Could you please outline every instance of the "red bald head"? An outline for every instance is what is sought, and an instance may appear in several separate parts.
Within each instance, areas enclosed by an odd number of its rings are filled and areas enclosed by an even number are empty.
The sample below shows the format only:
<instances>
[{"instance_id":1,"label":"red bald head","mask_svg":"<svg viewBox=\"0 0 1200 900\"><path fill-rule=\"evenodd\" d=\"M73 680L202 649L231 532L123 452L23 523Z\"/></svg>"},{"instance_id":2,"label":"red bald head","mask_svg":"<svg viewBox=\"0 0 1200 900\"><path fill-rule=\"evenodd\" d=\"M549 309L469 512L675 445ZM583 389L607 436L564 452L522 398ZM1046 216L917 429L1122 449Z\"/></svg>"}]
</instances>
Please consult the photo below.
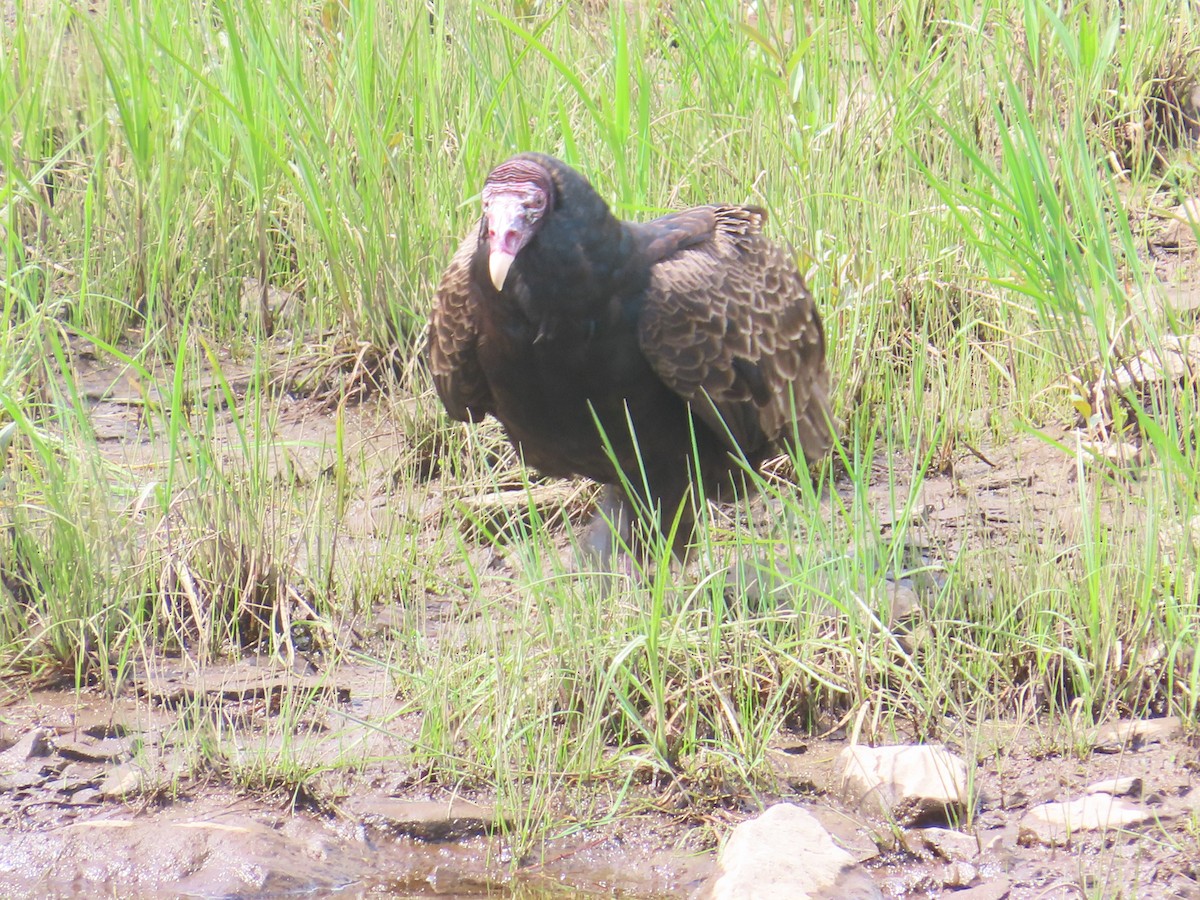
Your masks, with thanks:
<instances>
[{"instance_id":1,"label":"red bald head","mask_svg":"<svg viewBox=\"0 0 1200 900\"><path fill-rule=\"evenodd\" d=\"M503 290L509 269L517 255L535 235L554 200L554 185L547 170L531 159L513 158L499 165L489 174L482 191L483 214L489 251L489 270L492 281L497 290Z\"/></svg>"}]
</instances>

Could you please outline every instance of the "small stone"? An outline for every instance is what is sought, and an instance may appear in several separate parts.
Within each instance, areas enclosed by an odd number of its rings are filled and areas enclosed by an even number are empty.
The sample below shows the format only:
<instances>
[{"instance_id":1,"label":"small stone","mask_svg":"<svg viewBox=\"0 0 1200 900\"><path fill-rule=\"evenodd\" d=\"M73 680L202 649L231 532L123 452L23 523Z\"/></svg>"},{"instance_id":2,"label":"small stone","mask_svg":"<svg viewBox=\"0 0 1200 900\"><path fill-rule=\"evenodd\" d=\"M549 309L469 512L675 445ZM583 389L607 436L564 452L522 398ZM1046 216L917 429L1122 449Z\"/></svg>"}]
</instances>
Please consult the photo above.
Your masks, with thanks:
<instances>
[{"instance_id":1,"label":"small stone","mask_svg":"<svg viewBox=\"0 0 1200 900\"><path fill-rule=\"evenodd\" d=\"M975 836L950 829L933 827L914 829L909 833L919 843L921 847L947 862L955 862L973 859L979 852L979 845Z\"/></svg>"},{"instance_id":2,"label":"small stone","mask_svg":"<svg viewBox=\"0 0 1200 900\"><path fill-rule=\"evenodd\" d=\"M95 788L83 788L71 794L69 802L74 805L92 804L100 802L103 798L100 791Z\"/></svg>"},{"instance_id":3,"label":"small stone","mask_svg":"<svg viewBox=\"0 0 1200 900\"><path fill-rule=\"evenodd\" d=\"M901 824L914 824L922 822L941 822L964 817L969 807L967 764L940 745L899 745L875 748L856 746L846 748L839 756L837 767L841 771L840 793L847 802L870 814L881 814Z\"/></svg>"},{"instance_id":4,"label":"small stone","mask_svg":"<svg viewBox=\"0 0 1200 900\"><path fill-rule=\"evenodd\" d=\"M36 728L21 737L14 745L0 754L0 772L18 770L31 759L49 756L53 750L48 729Z\"/></svg>"},{"instance_id":5,"label":"small stone","mask_svg":"<svg viewBox=\"0 0 1200 900\"><path fill-rule=\"evenodd\" d=\"M1047 846L1066 846L1075 833L1104 831L1147 824L1165 817L1160 813L1153 813L1141 806L1109 794L1097 793L1066 803L1046 803L1032 809L1020 821L1019 843L1024 846L1039 844Z\"/></svg>"},{"instance_id":6,"label":"small stone","mask_svg":"<svg viewBox=\"0 0 1200 900\"><path fill-rule=\"evenodd\" d=\"M994 854L999 853L1005 850L1011 837L1011 827L1000 827L991 830L981 835L982 854Z\"/></svg>"},{"instance_id":7,"label":"small stone","mask_svg":"<svg viewBox=\"0 0 1200 900\"><path fill-rule=\"evenodd\" d=\"M78 763L71 763L64 767L56 780L56 789L62 792L71 793L85 787L94 787L99 780L100 774L97 767Z\"/></svg>"},{"instance_id":8,"label":"small stone","mask_svg":"<svg viewBox=\"0 0 1200 900\"><path fill-rule=\"evenodd\" d=\"M115 767L109 771L97 790L101 799L118 799L140 789L144 782L145 774L142 768L132 763L126 763Z\"/></svg>"},{"instance_id":9,"label":"small stone","mask_svg":"<svg viewBox=\"0 0 1200 900\"><path fill-rule=\"evenodd\" d=\"M1097 753L1116 753L1126 749L1138 750L1147 745L1178 739L1182 734L1182 720L1177 715L1163 718L1140 720L1122 720L1110 723L1102 727L1097 734L1094 749Z\"/></svg>"},{"instance_id":10,"label":"small stone","mask_svg":"<svg viewBox=\"0 0 1200 900\"><path fill-rule=\"evenodd\" d=\"M1141 797L1143 790L1143 782L1141 778L1131 777L1114 778L1092 784L1085 790L1089 794L1107 794L1120 797L1128 796Z\"/></svg>"},{"instance_id":11,"label":"small stone","mask_svg":"<svg viewBox=\"0 0 1200 900\"><path fill-rule=\"evenodd\" d=\"M1196 245L1196 228L1200 226L1200 197L1193 197L1172 209L1168 214L1168 221L1161 230L1152 240L1157 246L1173 248L1184 248Z\"/></svg>"},{"instance_id":12,"label":"small stone","mask_svg":"<svg viewBox=\"0 0 1200 900\"><path fill-rule=\"evenodd\" d=\"M26 790L44 785L48 777L36 771L18 771L0 776L0 793Z\"/></svg>"},{"instance_id":13,"label":"small stone","mask_svg":"<svg viewBox=\"0 0 1200 900\"><path fill-rule=\"evenodd\" d=\"M890 623L895 623L920 618L923 614L920 602L920 596L910 583L889 581L886 585L887 595L889 601Z\"/></svg>"},{"instance_id":14,"label":"small stone","mask_svg":"<svg viewBox=\"0 0 1200 900\"><path fill-rule=\"evenodd\" d=\"M979 875L978 871L971 863L957 862L947 866L943 872L942 883L944 887L955 888L963 888L968 887L978 879Z\"/></svg>"},{"instance_id":15,"label":"small stone","mask_svg":"<svg viewBox=\"0 0 1200 900\"><path fill-rule=\"evenodd\" d=\"M87 762L115 762L129 754L129 742L123 739L109 738L96 741L72 741L58 744L57 748L59 755L66 759Z\"/></svg>"},{"instance_id":16,"label":"small stone","mask_svg":"<svg viewBox=\"0 0 1200 900\"><path fill-rule=\"evenodd\" d=\"M1007 878L992 876L986 884L964 890L953 892L953 900L1004 900L1010 896L1011 886Z\"/></svg>"},{"instance_id":17,"label":"small stone","mask_svg":"<svg viewBox=\"0 0 1200 900\"><path fill-rule=\"evenodd\" d=\"M443 801L433 800L406 800L389 797L374 797L355 804L352 811L365 823L384 827L393 834L404 835L428 841L444 841L489 832L496 826L493 808L458 798Z\"/></svg>"},{"instance_id":18,"label":"small stone","mask_svg":"<svg viewBox=\"0 0 1200 900\"><path fill-rule=\"evenodd\" d=\"M902 867L890 871L881 879L880 886L884 896L902 898L912 896L928 896L941 890L942 884L932 873L921 869L907 869ZM822 900L826 900L830 895L823 893Z\"/></svg>"},{"instance_id":19,"label":"small stone","mask_svg":"<svg viewBox=\"0 0 1200 900\"><path fill-rule=\"evenodd\" d=\"M795 804L782 803L773 806L761 815L737 826L721 849L715 873L697 895L700 900L801 900L820 897L835 897L847 900L875 900L882 897L879 889L851 855L840 847L812 813Z\"/></svg>"}]
</instances>

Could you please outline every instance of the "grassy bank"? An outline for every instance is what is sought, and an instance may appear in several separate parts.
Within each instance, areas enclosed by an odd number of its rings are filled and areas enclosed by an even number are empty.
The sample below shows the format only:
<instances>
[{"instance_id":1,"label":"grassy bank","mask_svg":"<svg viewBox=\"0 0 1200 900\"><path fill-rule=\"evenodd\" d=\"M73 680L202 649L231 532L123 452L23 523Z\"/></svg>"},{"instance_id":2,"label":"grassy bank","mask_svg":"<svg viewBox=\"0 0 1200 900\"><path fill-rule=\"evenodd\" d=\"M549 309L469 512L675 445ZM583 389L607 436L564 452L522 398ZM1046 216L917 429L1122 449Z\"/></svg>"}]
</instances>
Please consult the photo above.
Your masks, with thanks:
<instances>
[{"instance_id":1,"label":"grassy bank","mask_svg":"<svg viewBox=\"0 0 1200 900\"><path fill-rule=\"evenodd\" d=\"M13 681L57 677L114 691L161 653L203 663L252 649L294 657L315 642L325 668L349 657L388 666L420 726L408 764L443 782L493 790L530 835L559 820L564 786L605 816L628 785L656 773L719 792L763 786L766 743L784 726L822 731L840 724L868 737L962 735L983 718L1050 714L1085 728L1114 714L1195 714L1198 695L1196 396L1190 384L1104 406L1086 385L1194 323L1163 298L1193 283L1186 222L1169 265L1151 250L1171 208L1196 194L1195 8L1184 2L1024 4L933 1L889 3L871 16L852 3L829 3L820 18L782 5L458 3L16 3L0 52L0 237L3 247L0 346L0 667ZM770 235L793 246L823 313L844 444L812 483L769 480L766 504L714 517L696 570L661 566L637 578L578 577L561 563L563 523L586 505L587 493L530 484L492 426L467 431L443 417L417 355L440 268L477 215L476 192L490 166L521 148L550 151L583 170L623 216L637 217L720 198L768 207ZM926 480L1076 419L1053 466L1017 475L1062 477L1070 525L1022 513L938 543L923 533ZM1144 437L1137 471L1077 452L1123 423ZM263 779L302 782L323 767L299 754L265 759ZM896 584L919 586L920 624L892 621ZM783 554L753 586L727 565ZM519 513L498 514L481 495L526 489ZM385 608L393 625L368 640L359 637ZM102 412L127 423L118 437L97 425ZM390 423L390 444L367 439L380 420ZM299 408L324 425L297 426Z\"/></svg>"}]
</instances>

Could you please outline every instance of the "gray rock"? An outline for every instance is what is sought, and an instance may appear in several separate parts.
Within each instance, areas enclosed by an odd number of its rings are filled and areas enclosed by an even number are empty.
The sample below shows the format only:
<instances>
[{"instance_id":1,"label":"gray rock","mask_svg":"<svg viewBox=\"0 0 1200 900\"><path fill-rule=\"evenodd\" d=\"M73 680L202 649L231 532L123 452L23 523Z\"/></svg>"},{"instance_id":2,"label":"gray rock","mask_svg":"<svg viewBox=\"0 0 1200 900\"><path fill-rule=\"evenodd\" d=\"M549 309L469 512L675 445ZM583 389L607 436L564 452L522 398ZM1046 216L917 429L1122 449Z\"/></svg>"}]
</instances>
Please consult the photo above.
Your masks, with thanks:
<instances>
[{"instance_id":1,"label":"gray rock","mask_svg":"<svg viewBox=\"0 0 1200 900\"><path fill-rule=\"evenodd\" d=\"M1023 845L1064 846L1070 844L1073 834L1087 832L1099 832L1148 824L1167 817L1162 811L1152 812L1139 804L1098 792L1070 802L1043 804L1030 810L1020 821L1019 842Z\"/></svg>"},{"instance_id":2,"label":"gray rock","mask_svg":"<svg viewBox=\"0 0 1200 900\"><path fill-rule=\"evenodd\" d=\"M944 887L957 888L963 888L968 887L978 879L979 875L978 871L971 863L957 862L947 866L942 875L942 883Z\"/></svg>"},{"instance_id":3,"label":"gray rock","mask_svg":"<svg viewBox=\"0 0 1200 900\"><path fill-rule=\"evenodd\" d=\"M0 775L0 793L25 790L44 785L48 779L46 775L33 771L19 771Z\"/></svg>"},{"instance_id":4,"label":"gray rock","mask_svg":"<svg viewBox=\"0 0 1200 900\"><path fill-rule=\"evenodd\" d=\"M840 772L839 793L850 804L869 814L880 814L901 824L914 824L924 822L944 822L964 817L969 807L968 772L964 762L940 745L898 745L875 748L860 746L847 747L840 755L837 768Z\"/></svg>"},{"instance_id":5,"label":"gray rock","mask_svg":"<svg viewBox=\"0 0 1200 900\"><path fill-rule=\"evenodd\" d=\"M1085 792L1089 794L1095 794L1102 793L1114 796L1124 796L1141 797L1143 790L1143 782L1141 778L1131 776L1127 777L1109 779L1090 785Z\"/></svg>"},{"instance_id":6,"label":"gray rock","mask_svg":"<svg viewBox=\"0 0 1200 900\"><path fill-rule=\"evenodd\" d=\"M911 868L900 866L886 869L881 872L880 886L883 894L889 897L903 898L915 896L922 897L935 896L940 893L943 887L942 882L930 871L923 867Z\"/></svg>"},{"instance_id":7,"label":"gray rock","mask_svg":"<svg viewBox=\"0 0 1200 900\"><path fill-rule=\"evenodd\" d=\"M354 804L351 810L363 824L381 827L393 834L413 837L428 841L446 841L491 831L495 826L495 815L492 808L459 798L444 800L407 800L390 797L375 797L365 799Z\"/></svg>"},{"instance_id":8,"label":"gray rock","mask_svg":"<svg viewBox=\"0 0 1200 900\"><path fill-rule=\"evenodd\" d=\"M852 856L836 844L830 834L811 813L796 804L776 804L758 817L743 823L733 830L720 852L716 872L697 895L702 900L805 900L809 898L839 898L843 900L874 900L882 897L880 890Z\"/></svg>"},{"instance_id":9,"label":"gray rock","mask_svg":"<svg viewBox=\"0 0 1200 900\"><path fill-rule=\"evenodd\" d=\"M115 762L129 753L129 743L126 739L112 738L93 741L80 741L60 742L57 747L58 754L68 760L87 762Z\"/></svg>"},{"instance_id":10,"label":"gray rock","mask_svg":"<svg viewBox=\"0 0 1200 900\"><path fill-rule=\"evenodd\" d=\"M1009 880L1001 876L992 876L986 884L952 893L953 900L1004 900L1010 896L1011 888Z\"/></svg>"},{"instance_id":11,"label":"gray rock","mask_svg":"<svg viewBox=\"0 0 1200 900\"><path fill-rule=\"evenodd\" d=\"M98 788L99 795L103 799L117 799L140 790L145 782L145 772L143 768L133 763L126 763L115 767L108 772Z\"/></svg>"},{"instance_id":12,"label":"gray rock","mask_svg":"<svg viewBox=\"0 0 1200 900\"><path fill-rule=\"evenodd\" d=\"M99 790L95 788L83 788L70 795L69 802L73 805L78 805L98 803L103 800Z\"/></svg>"},{"instance_id":13,"label":"gray rock","mask_svg":"<svg viewBox=\"0 0 1200 900\"><path fill-rule=\"evenodd\" d=\"M979 853L979 844L977 838L973 835L945 828L929 827L912 830L906 833L906 841L911 852L919 853L923 850L949 863L974 859Z\"/></svg>"},{"instance_id":14,"label":"gray rock","mask_svg":"<svg viewBox=\"0 0 1200 900\"><path fill-rule=\"evenodd\" d=\"M73 793L83 788L96 787L100 779L100 772L96 766L73 763L64 767L55 779L46 783L43 788L63 793Z\"/></svg>"},{"instance_id":15,"label":"gray rock","mask_svg":"<svg viewBox=\"0 0 1200 900\"><path fill-rule=\"evenodd\" d=\"M50 738L49 729L35 728L21 737L14 745L0 754L0 773L15 771L24 768L26 763L32 759L46 757L52 753L54 748Z\"/></svg>"},{"instance_id":16,"label":"gray rock","mask_svg":"<svg viewBox=\"0 0 1200 900\"><path fill-rule=\"evenodd\" d=\"M1182 720L1177 716L1143 720L1122 720L1105 725L1097 733L1094 750L1099 753L1116 753L1126 749L1136 750L1151 744L1178 739L1182 734Z\"/></svg>"},{"instance_id":17,"label":"gray rock","mask_svg":"<svg viewBox=\"0 0 1200 900\"><path fill-rule=\"evenodd\" d=\"M52 773L46 765L46 759L54 750L49 730L42 728L35 728L21 736L15 744L0 754L0 793L24 790L44 785Z\"/></svg>"}]
</instances>

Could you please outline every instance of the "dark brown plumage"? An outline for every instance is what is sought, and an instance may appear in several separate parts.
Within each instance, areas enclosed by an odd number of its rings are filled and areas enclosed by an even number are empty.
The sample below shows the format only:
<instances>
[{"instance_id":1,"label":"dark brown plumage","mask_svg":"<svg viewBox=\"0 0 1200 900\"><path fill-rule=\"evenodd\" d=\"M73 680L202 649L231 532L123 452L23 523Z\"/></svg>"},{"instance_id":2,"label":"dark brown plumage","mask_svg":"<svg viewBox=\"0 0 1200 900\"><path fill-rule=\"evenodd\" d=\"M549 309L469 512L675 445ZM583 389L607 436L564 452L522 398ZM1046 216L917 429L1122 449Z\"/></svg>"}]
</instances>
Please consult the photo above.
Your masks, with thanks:
<instances>
[{"instance_id":1,"label":"dark brown plumage","mask_svg":"<svg viewBox=\"0 0 1200 900\"><path fill-rule=\"evenodd\" d=\"M527 152L498 165L484 184L482 218L454 254L437 291L428 338L429 361L437 391L451 416L464 421L495 415L528 464L550 476L586 476L607 485L600 512L624 531L631 520L630 502L657 508L667 526L681 513L674 549L680 556L691 538L696 516L688 486L698 476L708 498L719 498L740 487L739 450L752 467L792 446L811 461L826 453L831 442L824 336L815 304L789 254L760 235L765 212L746 206L703 206L642 223L618 221L583 176L553 157ZM609 541L595 530L589 539L602 553Z\"/></svg>"}]
</instances>

